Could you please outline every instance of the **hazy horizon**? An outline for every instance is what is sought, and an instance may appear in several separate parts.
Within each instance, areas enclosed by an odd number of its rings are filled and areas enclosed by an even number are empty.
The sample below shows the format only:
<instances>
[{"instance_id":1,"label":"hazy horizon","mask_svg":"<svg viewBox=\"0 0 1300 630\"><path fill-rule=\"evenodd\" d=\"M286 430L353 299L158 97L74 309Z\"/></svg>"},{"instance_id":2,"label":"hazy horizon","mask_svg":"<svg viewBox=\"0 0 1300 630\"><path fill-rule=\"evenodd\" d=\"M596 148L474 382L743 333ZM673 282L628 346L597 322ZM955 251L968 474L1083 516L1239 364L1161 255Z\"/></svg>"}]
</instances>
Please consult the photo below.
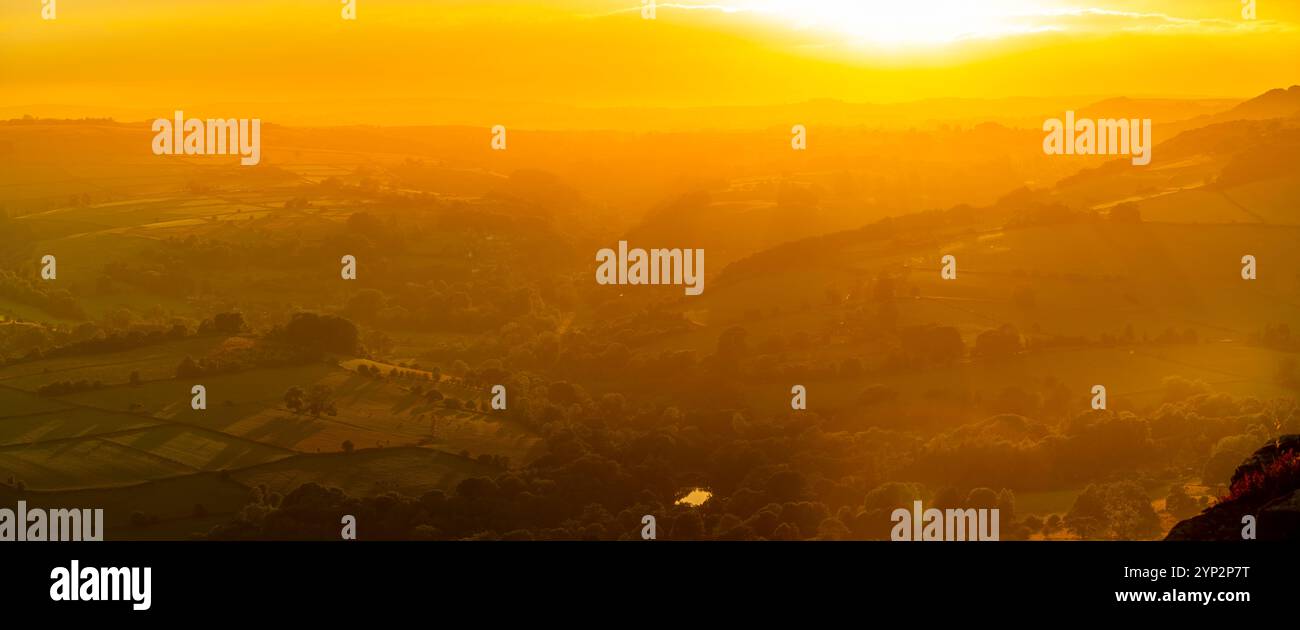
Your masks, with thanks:
<instances>
[{"instance_id":1,"label":"hazy horizon","mask_svg":"<svg viewBox=\"0 0 1300 630\"><path fill-rule=\"evenodd\" d=\"M1104 97L1249 98L1270 89L1300 83L1292 60L1300 57L1300 6L1264 3L1256 20L1239 19L1240 4L1221 0L996 0L974 8L944 0L885 2L730 0L706 4L660 2L655 20L641 19L635 0L574 0L541 4L518 1L423 3L412 0L377 0L359 4L357 21L338 20L338 7L295 0L196 2L175 6L160 0L145 0L122 6L103 0L61 4L59 20L45 20L14 2L0 8L0 112L46 104L82 109L86 116L228 105L236 109L281 108L273 118L286 124L396 124L460 122L465 104L534 107L543 120L548 110L790 106L828 98L847 103L894 105L955 97L982 99L1046 98L1064 101L1090 94ZM1214 50L1188 66L1188 49ZM379 111L346 103L394 104L392 111Z\"/></svg>"}]
</instances>

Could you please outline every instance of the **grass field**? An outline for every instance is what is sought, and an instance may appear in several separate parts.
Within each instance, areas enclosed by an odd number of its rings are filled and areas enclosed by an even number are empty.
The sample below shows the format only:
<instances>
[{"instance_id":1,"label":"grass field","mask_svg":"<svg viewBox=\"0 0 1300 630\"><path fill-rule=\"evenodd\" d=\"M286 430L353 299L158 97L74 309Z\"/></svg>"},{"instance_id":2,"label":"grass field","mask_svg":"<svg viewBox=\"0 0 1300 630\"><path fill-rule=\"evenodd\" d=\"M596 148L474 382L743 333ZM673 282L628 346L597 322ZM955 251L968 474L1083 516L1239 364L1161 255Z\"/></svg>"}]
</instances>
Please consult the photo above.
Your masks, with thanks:
<instances>
[{"instance_id":1,"label":"grass field","mask_svg":"<svg viewBox=\"0 0 1300 630\"><path fill-rule=\"evenodd\" d=\"M129 431L161 424L160 420L133 413L103 411L84 407L70 408L64 407L57 410L15 417L0 418L0 446L36 443Z\"/></svg>"},{"instance_id":2,"label":"grass field","mask_svg":"<svg viewBox=\"0 0 1300 630\"><path fill-rule=\"evenodd\" d=\"M153 480L193 472L195 468L160 455L138 450L96 437L3 447L0 451L0 478L6 478L12 475L32 489L51 490L132 484L144 480Z\"/></svg>"},{"instance_id":3,"label":"grass field","mask_svg":"<svg viewBox=\"0 0 1300 630\"><path fill-rule=\"evenodd\" d=\"M127 383L131 372L138 371L142 381L172 379L181 360L185 355L200 358L219 348L225 339L221 337L198 337L134 349L130 351L50 359L33 362L26 362L0 367L0 386L35 392L40 387L56 381L100 381L107 385L119 385Z\"/></svg>"},{"instance_id":4,"label":"grass field","mask_svg":"<svg viewBox=\"0 0 1300 630\"><path fill-rule=\"evenodd\" d=\"M341 488L357 496L393 491L418 493L437 488L449 491L463 478L500 472L457 453L502 455L521 462L537 456L541 439L511 422L474 412L434 406L395 383L361 377L352 371L323 364L259 370L194 379L209 387L209 410L190 409L190 383L169 377L181 355L202 353L221 340L194 340L98 357L93 365L74 366L63 360L16 364L0 372L0 479L21 481L24 500L105 508L108 538L184 539L222 523L248 500L250 488L261 486L283 494L308 481ZM337 415L317 418L293 414L282 407L283 392L291 386L307 387L320 383L336 388ZM136 386L118 385L56 398L41 397L27 391L56 380L95 379L120 382L130 370L139 370L146 381ZM357 452L340 453L344 441L354 444ZM131 513L147 514L149 518L132 523ZM438 417L436 434L431 434L432 417Z\"/></svg>"},{"instance_id":5,"label":"grass field","mask_svg":"<svg viewBox=\"0 0 1300 630\"><path fill-rule=\"evenodd\" d=\"M409 494L418 494L434 489L452 490L459 481L471 476L490 476L495 469L455 455L418 448L383 448L325 455L300 456L242 469L231 473L230 477L249 487L266 486L269 490L285 493L305 483L311 482L326 486L337 487L354 496L367 496L393 491Z\"/></svg>"}]
</instances>

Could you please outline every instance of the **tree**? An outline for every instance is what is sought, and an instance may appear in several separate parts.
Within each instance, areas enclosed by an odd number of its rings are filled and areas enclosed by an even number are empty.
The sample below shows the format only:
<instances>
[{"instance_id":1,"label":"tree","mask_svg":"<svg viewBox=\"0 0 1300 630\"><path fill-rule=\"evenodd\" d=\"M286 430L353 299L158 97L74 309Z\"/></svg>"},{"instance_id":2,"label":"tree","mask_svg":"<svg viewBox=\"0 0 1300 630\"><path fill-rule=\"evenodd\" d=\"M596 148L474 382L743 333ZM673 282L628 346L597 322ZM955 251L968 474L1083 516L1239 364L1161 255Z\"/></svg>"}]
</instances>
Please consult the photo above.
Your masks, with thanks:
<instances>
[{"instance_id":1,"label":"tree","mask_svg":"<svg viewBox=\"0 0 1300 630\"><path fill-rule=\"evenodd\" d=\"M355 354L359 345L359 334L355 324L348 320L337 316L303 312L294 314L284 328L282 333L284 340L293 345L316 350L346 354Z\"/></svg>"},{"instance_id":2,"label":"tree","mask_svg":"<svg viewBox=\"0 0 1300 630\"><path fill-rule=\"evenodd\" d=\"M303 402L304 408L304 412L310 415L314 418L319 418L323 415L336 416L337 410L332 400L333 390L329 386L318 384L312 386L306 395Z\"/></svg>"},{"instance_id":3,"label":"tree","mask_svg":"<svg viewBox=\"0 0 1300 630\"><path fill-rule=\"evenodd\" d=\"M576 387L565 381L558 381L551 383L548 387L548 400L558 405L567 406L575 404L579 401L578 393Z\"/></svg>"},{"instance_id":4,"label":"tree","mask_svg":"<svg viewBox=\"0 0 1300 630\"><path fill-rule=\"evenodd\" d=\"M283 399L286 407L296 415L302 413L304 409L304 403L305 393L300 387L294 386L285 392L284 399Z\"/></svg>"},{"instance_id":5,"label":"tree","mask_svg":"<svg viewBox=\"0 0 1300 630\"><path fill-rule=\"evenodd\" d=\"M703 538L705 530L703 519L697 510L690 510L677 515L672 521L669 536L672 540L698 540Z\"/></svg>"},{"instance_id":6,"label":"tree","mask_svg":"<svg viewBox=\"0 0 1300 630\"><path fill-rule=\"evenodd\" d=\"M747 352L747 333L744 328L737 326L732 326L722 332L719 338L717 346L717 356L726 363L733 364L740 360Z\"/></svg>"},{"instance_id":7,"label":"tree","mask_svg":"<svg viewBox=\"0 0 1300 630\"><path fill-rule=\"evenodd\" d=\"M241 313L235 312L228 312L224 313L217 313L211 319L203 321L199 327L199 334L205 334L214 333L237 334L243 332L246 327L245 321Z\"/></svg>"},{"instance_id":8,"label":"tree","mask_svg":"<svg viewBox=\"0 0 1300 630\"><path fill-rule=\"evenodd\" d=\"M1141 486L1131 481L1104 484L1090 484L1077 499L1065 518L1065 525L1085 538L1137 539L1149 538L1158 534L1160 530L1159 518Z\"/></svg>"},{"instance_id":9,"label":"tree","mask_svg":"<svg viewBox=\"0 0 1300 630\"><path fill-rule=\"evenodd\" d=\"M1170 494L1166 498L1165 506L1168 513L1176 518L1182 519L1196 514L1199 510L1199 506L1194 498L1188 495L1183 484L1179 483L1173 485L1170 490Z\"/></svg>"},{"instance_id":10,"label":"tree","mask_svg":"<svg viewBox=\"0 0 1300 630\"><path fill-rule=\"evenodd\" d=\"M847 526L837 518L831 517L825 519L819 524L818 531L818 538L824 540L845 540L851 537L851 533Z\"/></svg>"},{"instance_id":11,"label":"tree","mask_svg":"<svg viewBox=\"0 0 1300 630\"><path fill-rule=\"evenodd\" d=\"M1021 338L1017 329L1009 324L1005 324L997 329L988 330L979 334L976 339L974 355L984 357L1010 356L1020 352L1022 348Z\"/></svg>"},{"instance_id":12,"label":"tree","mask_svg":"<svg viewBox=\"0 0 1300 630\"><path fill-rule=\"evenodd\" d=\"M900 333L900 340L904 351L909 355L933 362L948 363L960 359L965 353L966 349L959 330L955 327L945 326L926 325L906 327Z\"/></svg>"},{"instance_id":13,"label":"tree","mask_svg":"<svg viewBox=\"0 0 1300 630\"><path fill-rule=\"evenodd\" d=\"M998 508L998 493L989 488L983 487L972 489L968 494L966 500L966 507L989 509Z\"/></svg>"},{"instance_id":14,"label":"tree","mask_svg":"<svg viewBox=\"0 0 1300 630\"><path fill-rule=\"evenodd\" d=\"M1109 212L1107 217L1111 222L1120 223L1142 223L1140 208L1134 202L1124 202L1113 207Z\"/></svg>"},{"instance_id":15,"label":"tree","mask_svg":"<svg viewBox=\"0 0 1300 630\"><path fill-rule=\"evenodd\" d=\"M997 508L1000 512L1000 518L1005 522L1010 522L1014 520L1015 516L1015 496L1012 490L1004 488L997 495Z\"/></svg>"},{"instance_id":16,"label":"tree","mask_svg":"<svg viewBox=\"0 0 1300 630\"><path fill-rule=\"evenodd\" d=\"M354 443L350 440L344 440L341 446L343 453L350 453L354 452Z\"/></svg>"},{"instance_id":17,"label":"tree","mask_svg":"<svg viewBox=\"0 0 1300 630\"><path fill-rule=\"evenodd\" d=\"M1262 436L1251 433L1226 436L1218 440L1211 449L1210 455L1203 466L1202 477L1202 483L1209 484L1227 484L1237 467L1256 450L1259 444L1263 441Z\"/></svg>"},{"instance_id":18,"label":"tree","mask_svg":"<svg viewBox=\"0 0 1300 630\"><path fill-rule=\"evenodd\" d=\"M192 357L187 355L181 361L176 370L176 376L179 378L198 376L202 375L202 370Z\"/></svg>"},{"instance_id":19,"label":"tree","mask_svg":"<svg viewBox=\"0 0 1300 630\"><path fill-rule=\"evenodd\" d=\"M306 414L318 419L323 415L337 416L337 410L331 398L333 393L332 388L321 384L317 384L305 391L296 385L285 392L284 399L285 406L296 414Z\"/></svg>"}]
</instances>

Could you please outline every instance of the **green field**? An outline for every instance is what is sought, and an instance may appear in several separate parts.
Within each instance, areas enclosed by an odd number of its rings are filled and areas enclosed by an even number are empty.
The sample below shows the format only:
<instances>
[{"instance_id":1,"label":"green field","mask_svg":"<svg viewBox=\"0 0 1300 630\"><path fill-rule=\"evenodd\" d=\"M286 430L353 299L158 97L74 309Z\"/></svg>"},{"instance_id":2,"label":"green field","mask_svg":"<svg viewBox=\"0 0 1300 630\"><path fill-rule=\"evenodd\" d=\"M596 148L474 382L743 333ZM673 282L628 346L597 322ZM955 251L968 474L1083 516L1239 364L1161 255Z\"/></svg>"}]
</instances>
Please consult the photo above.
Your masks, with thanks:
<instances>
[{"instance_id":1,"label":"green field","mask_svg":"<svg viewBox=\"0 0 1300 630\"><path fill-rule=\"evenodd\" d=\"M419 494L434 489L451 490L459 481L472 476L491 476L495 469L454 455L418 448L387 448L314 456L301 456L246 468L233 472L230 477L250 487L265 486L272 491L286 493L307 482L337 487L354 496L369 496L391 491L407 494Z\"/></svg>"},{"instance_id":2,"label":"green field","mask_svg":"<svg viewBox=\"0 0 1300 630\"><path fill-rule=\"evenodd\" d=\"M0 478L6 478L12 475L32 489L51 490L120 485L125 485L145 480L153 480L193 472L195 468L154 453L133 449L101 438L89 437L65 441L57 441L0 448Z\"/></svg>"},{"instance_id":3,"label":"green field","mask_svg":"<svg viewBox=\"0 0 1300 630\"><path fill-rule=\"evenodd\" d=\"M26 362L0 367L0 386L35 391L41 386L58 381L98 380L107 385L121 385L127 383L132 371L138 371L143 382L173 378L178 364L187 355L197 358L205 356L222 345L224 337L198 337L121 352L51 359L33 362Z\"/></svg>"},{"instance_id":4,"label":"green field","mask_svg":"<svg viewBox=\"0 0 1300 630\"><path fill-rule=\"evenodd\" d=\"M0 446L61 440L97 435L118 433L158 425L163 421L138 414L105 411L81 407L77 407L15 417L0 418Z\"/></svg>"},{"instance_id":5,"label":"green field","mask_svg":"<svg viewBox=\"0 0 1300 630\"><path fill-rule=\"evenodd\" d=\"M541 438L510 421L467 410L453 410L428 402L399 383L364 377L351 370L323 363L259 369L180 380L172 376L182 356L202 357L220 348L222 338L195 338L85 359L54 359L12 364L0 370L0 479L15 478L32 492L68 492L83 488L86 497L117 496L121 487L148 481L144 487L163 495L170 484L197 483L201 471L225 471L231 476L217 485L266 486L283 493L309 481L366 494L395 489L417 493L436 488L447 490L469 475L493 475L495 470L458 454L508 456L512 462L526 462L540 454ZM284 392L293 386L306 389L318 384L330 387L337 414L318 417L293 413L283 407ZM149 525L148 536L184 537L220 522L211 515L196 517L180 513ZM106 387L57 397L43 397L30 392L53 381L102 380ZM208 390L208 409L192 410L190 386L202 383ZM121 498L135 510L157 513L165 506ZM141 384L125 384L131 370L141 372ZM358 452L341 454L343 442L350 442Z\"/></svg>"}]
</instances>

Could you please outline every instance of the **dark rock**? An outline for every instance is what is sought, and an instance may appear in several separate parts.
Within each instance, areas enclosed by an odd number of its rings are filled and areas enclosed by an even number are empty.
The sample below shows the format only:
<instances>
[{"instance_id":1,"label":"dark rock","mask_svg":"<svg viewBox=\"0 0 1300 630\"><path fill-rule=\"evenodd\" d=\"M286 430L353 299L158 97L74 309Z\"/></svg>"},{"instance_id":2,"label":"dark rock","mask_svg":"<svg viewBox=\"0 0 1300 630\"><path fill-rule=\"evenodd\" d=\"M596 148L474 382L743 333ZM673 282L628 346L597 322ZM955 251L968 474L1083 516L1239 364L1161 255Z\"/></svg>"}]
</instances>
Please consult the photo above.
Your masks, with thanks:
<instances>
[{"instance_id":1,"label":"dark rock","mask_svg":"<svg viewBox=\"0 0 1300 630\"><path fill-rule=\"evenodd\" d=\"M1300 489L1283 497L1270 502L1260 509L1258 517L1258 539L1263 540L1293 540L1300 539Z\"/></svg>"},{"instance_id":2,"label":"dark rock","mask_svg":"<svg viewBox=\"0 0 1300 630\"><path fill-rule=\"evenodd\" d=\"M1165 540L1214 540L1219 541L1242 540L1243 518L1248 515L1256 517L1256 532L1258 540L1300 540L1300 487L1290 487L1268 496L1250 496L1210 507L1197 516L1181 521L1173 527ZM1231 478L1234 485L1248 474L1263 471L1280 456L1290 451L1300 452L1300 435L1285 435L1272 441L1259 449L1237 468Z\"/></svg>"},{"instance_id":3,"label":"dark rock","mask_svg":"<svg viewBox=\"0 0 1300 630\"><path fill-rule=\"evenodd\" d=\"M1208 509L1199 515L1176 523L1164 540L1211 540L1220 541L1241 540L1242 517L1254 511L1243 507L1221 504Z\"/></svg>"},{"instance_id":4,"label":"dark rock","mask_svg":"<svg viewBox=\"0 0 1300 630\"><path fill-rule=\"evenodd\" d=\"M1300 452L1300 433L1281 436L1260 448L1236 469L1232 475L1230 485L1234 485L1248 473L1261 471L1275 460L1278 456L1289 451L1295 451Z\"/></svg>"}]
</instances>

